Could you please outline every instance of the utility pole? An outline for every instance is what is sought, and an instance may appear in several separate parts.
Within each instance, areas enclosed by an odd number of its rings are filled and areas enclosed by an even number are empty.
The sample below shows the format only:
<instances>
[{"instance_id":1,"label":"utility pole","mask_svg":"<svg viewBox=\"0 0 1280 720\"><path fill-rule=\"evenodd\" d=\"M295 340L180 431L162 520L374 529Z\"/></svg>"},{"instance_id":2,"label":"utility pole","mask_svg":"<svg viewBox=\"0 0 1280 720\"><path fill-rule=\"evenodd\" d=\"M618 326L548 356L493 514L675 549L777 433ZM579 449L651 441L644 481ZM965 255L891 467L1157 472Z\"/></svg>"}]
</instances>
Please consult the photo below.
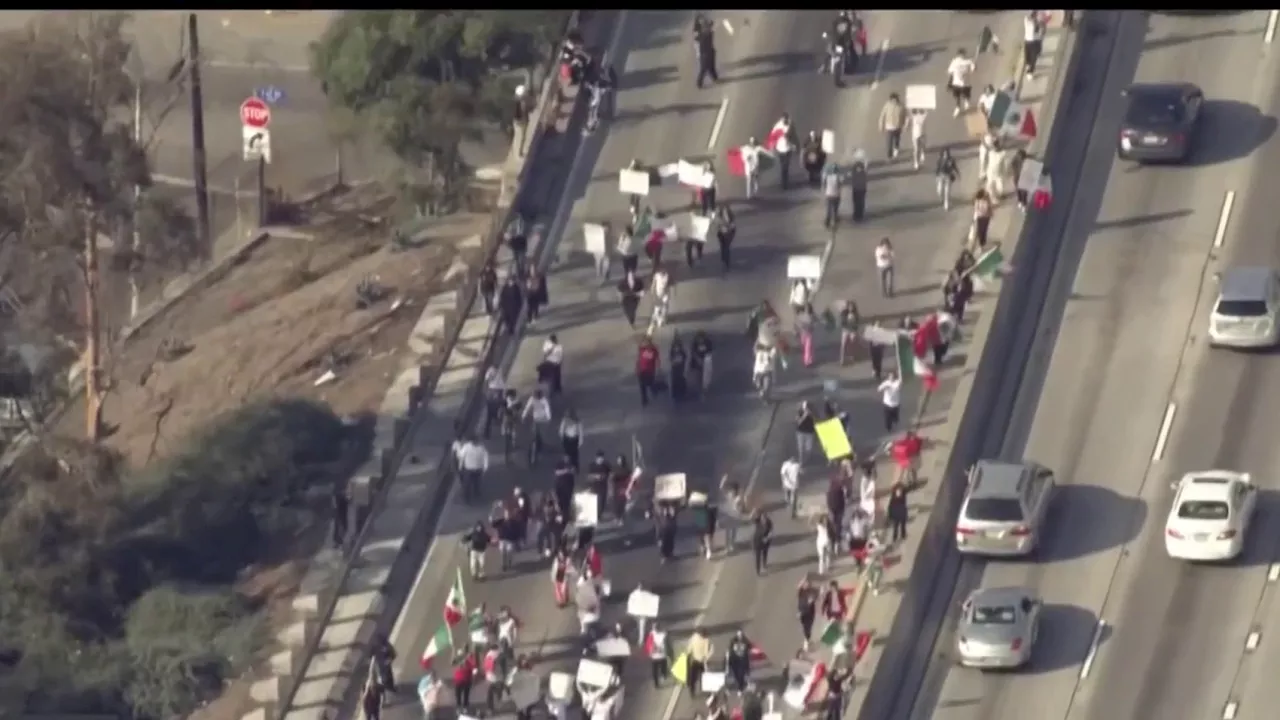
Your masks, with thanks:
<instances>
[{"instance_id":1,"label":"utility pole","mask_svg":"<svg viewBox=\"0 0 1280 720\"><path fill-rule=\"evenodd\" d=\"M98 298L100 279L96 211L85 199L85 246L84 255L85 279L86 344L84 370L86 402L86 436L90 443L96 443L99 439L101 428L101 353L100 340L101 328Z\"/></svg>"},{"instance_id":2,"label":"utility pole","mask_svg":"<svg viewBox=\"0 0 1280 720\"><path fill-rule=\"evenodd\" d=\"M190 101L192 120L193 169L197 208L197 227L201 247L211 252L212 246L207 170L207 156L205 138L201 68L197 15L193 12L188 15L189 69L191 84Z\"/></svg>"},{"instance_id":3,"label":"utility pole","mask_svg":"<svg viewBox=\"0 0 1280 720\"><path fill-rule=\"evenodd\" d=\"M265 156L260 156L257 161L257 171L258 227L266 227L269 223L269 204L267 195L268 191L266 184L266 161Z\"/></svg>"}]
</instances>

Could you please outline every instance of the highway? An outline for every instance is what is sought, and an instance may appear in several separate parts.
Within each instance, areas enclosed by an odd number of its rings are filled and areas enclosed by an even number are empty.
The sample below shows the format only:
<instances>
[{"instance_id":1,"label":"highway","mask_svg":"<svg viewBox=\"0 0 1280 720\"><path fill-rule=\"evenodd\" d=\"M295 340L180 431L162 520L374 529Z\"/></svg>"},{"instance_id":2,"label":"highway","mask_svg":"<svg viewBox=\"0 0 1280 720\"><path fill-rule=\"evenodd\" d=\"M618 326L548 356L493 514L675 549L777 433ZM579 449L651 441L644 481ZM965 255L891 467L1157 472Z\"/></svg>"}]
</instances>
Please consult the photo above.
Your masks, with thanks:
<instances>
[{"instance_id":1,"label":"highway","mask_svg":"<svg viewBox=\"0 0 1280 720\"><path fill-rule=\"evenodd\" d=\"M1274 549L1280 537L1279 485L1268 473L1280 460L1274 441L1261 427L1280 383L1271 353L1242 354L1208 349L1203 336L1215 290L1214 273L1237 263L1277 265L1277 220L1264 186L1280 152L1275 143L1277 92L1275 50L1264 42L1267 12L1188 16L1098 13L1115 44L1085 61L1105 63L1085 83L1102 86L1102 98L1083 162L1082 185L1100 189L1099 206L1083 191L1071 209L1049 301L1066 307L1042 318L1029 366L1048 364L1046 374L1027 371L1000 455L1032 458L1055 469L1060 487L1044 543L1035 562L965 562L919 698L910 717L944 720L1042 718L1272 718L1280 693L1266 678L1263 663L1280 657L1280 639L1270 637ZM1162 534L1174 482L1185 472L1216 467L1251 471L1263 489L1261 511L1242 561L1225 567L1189 566L1166 558ZM1047 603L1033 666L1018 673L986 675L952 665L957 604L975 586L1032 587ZM1123 106L1120 91L1132 82L1187 81L1201 85L1208 101L1196 151L1186 167L1137 167L1112 161Z\"/></svg>"},{"instance_id":2,"label":"highway","mask_svg":"<svg viewBox=\"0 0 1280 720\"><path fill-rule=\"evenodd\" d=\"M653 164L714 154L722 168L724 151L754 134L762 140L780 113L789 112L799 130L834 128L840 156L861 145L875 161L866 224L851 226L847 191L817 305L823 308L839 298L856 297L866 318L888 323L936 308L939 282L952 262L969 217L963 201L946 214L934 197L931 167L914 174L903 161L880 167L885 150L874 124L886 95L911 83L938 82L955 47L971 45L987 18L947 12L881 12L868 14L871 44L889 51L872 57L854 86L838 92L815 71L820 37L832 17L825 13L725 13L736 33L718 32L721 83L700 91L693 84L693 56L688 41L691 13L627 13L611 47L622 76L616 117L604 138L591 140L571 170L570 183L587 174L591 180L563 203L569 216L550 278L551 306L518 348L509 379L516 387L529 388L545 335L555 332L566 348L565 377L568 399L587 425L584 455L629 453L634 437L643 449L647 473L686 472L694 489L711 490L721 473L753 485L753 498L769 507L777 501L777 468L793 447L793 417L800 398L819 400L823 380L838 381L837 400L852 414L854 444L870 448L883 438L879 404L866 362L841 368L836 361L834 337L821 338L816 368L793 367L784 374L777 404L765 403L749 392L749 343L743 335L747 313L762 297L785 307L787 255L825 252L830 235L822 226L822 200L807 187L781 192L775 175L764 177L762 198L744 200L741 180L720 174L720 198L734 203L739 229L732 270L722 277L713 246L694 270L685 269L679 246L668 249L677 282L672 309L673 327L686 337L701 328L710 333L717 348L714 386L706 401L674 409L666 398L642 410L635 388L633 339L610 288L601 288L581 250L581 222L625 219L625 199L617 191L616 171L634 156ZM811 532L779 512L771 572L758 579L747 553L708 561L694 554L692 537L682 540L676 562L661 567L646 534L605 533L605 573L622 596L641 583L662 595L662 620L680 637L699 624L723 647L727 634L742 626L771 659L758 675L766 688L799 644L792 589L814 565ZM539 655L539 670L572 669L576 617L555 607L545 566L526 557L514 572L467 586L470 603L509 604L525 622L521 651ZM417 679L417 657L438 625L453 569L462 555L455 534L475 521L480 511L451 505L423 572L429 591L413 592L397 629L400 676ZM696 710L686 700L676 701L669 686L652 690L644 663L632 661L627 671L627 718L687 718ZM490 498L516 484L538 491L549 485L550 460L533 472L497 461L487 480ZM875 241L888 235L898 251L898 296L880 298L871 256ZM950 143L960 151L963 172L973 173L962 129L945 108L930 119L929 134L935 144ZM659 208L683 208L689 200L684 190L659 188L651 198ZM814 461L805 477L813 493L821 483L820 464ZM411 700L391 710L395 719L419 716ZM944 394L930 403L930 415L946 416ZM978 82L994 81L994 70L982 67ZM607 622L622 618L617 604L606 612ZM903 405L913 407L918 398L909 391ZM673 330L659 334L664 351Z\"/></svg>"}]
</instances>

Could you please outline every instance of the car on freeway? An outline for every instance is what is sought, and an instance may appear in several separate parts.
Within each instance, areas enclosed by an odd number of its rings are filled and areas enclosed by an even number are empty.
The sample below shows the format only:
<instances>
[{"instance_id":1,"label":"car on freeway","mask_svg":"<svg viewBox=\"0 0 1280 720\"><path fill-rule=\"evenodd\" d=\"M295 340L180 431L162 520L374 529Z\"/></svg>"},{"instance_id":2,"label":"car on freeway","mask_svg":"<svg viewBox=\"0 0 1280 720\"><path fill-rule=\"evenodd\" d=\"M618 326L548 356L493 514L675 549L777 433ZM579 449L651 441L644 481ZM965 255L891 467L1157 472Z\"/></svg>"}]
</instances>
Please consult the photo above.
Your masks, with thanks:
<instances>
[{"instance_id":1,"label":"car on freeway","mask_svg":"<svg viewBox=\"0 0 1280 720\"><path fill-rule=\"evenodd\" d=\"M964 602L956 637L957 661L961 666L984 669L1017 669L1031 662L1039 629L1043 603L1030 589L1018 587L976 588Z\"/></svg>"},{"instance_id":2,"label":"car on freeway","mask_svg":"<svg viewBox=\"0 0 1280 720\"><path fill-rule=\"evenodd\" d=\"M1126 104L1118 141L1117 154L1120 159L1140 162L1183 162L1191 153L1204 99L1200 88L1190 83L1149 83L1132 85L1124 92Z\"/></svg>"},{"instance_id":3,"label":"car on freeway","mask_svg":"<svg viewBox=\"0 0 1280 720\"><path fill-rule=\"evenodd\" d=\"M1013 463L990 460L981 460L970 468L966 493L960 509L955 529L956 546L961 553L989 556L1026 556L1035 552L1042 536L1056 482L1053 471L1034 462Z\"/></svg>"},{"instance_id":4,"label":"car on freeway","mask_svg":"<svg viewBox=\"0 0 1280 720\"><path fill-rule=\"evenodd\" d=\"M1218 275L1219 292L1209 319L1209 343L1214 347L1254 348L1272 347L1280 341L1280 277L1273 268L1261 266L1235 266Z\"/></svg>"},{"instance_id":5,"label":"car on freeway","mask_svg":"<svg viewBox=\"0 0 1280 720\"><path fill-rule=\"evenodd\" d=\"M1166 522L1165 543L1167 554L1174 559L1208 562L1233 560L1243 551L1250 522L1256 510L1257 490L1248 473L1223 470L1186 473L1180 480L1172 484L1175 494Z\"/></svg>"}]
</instances>

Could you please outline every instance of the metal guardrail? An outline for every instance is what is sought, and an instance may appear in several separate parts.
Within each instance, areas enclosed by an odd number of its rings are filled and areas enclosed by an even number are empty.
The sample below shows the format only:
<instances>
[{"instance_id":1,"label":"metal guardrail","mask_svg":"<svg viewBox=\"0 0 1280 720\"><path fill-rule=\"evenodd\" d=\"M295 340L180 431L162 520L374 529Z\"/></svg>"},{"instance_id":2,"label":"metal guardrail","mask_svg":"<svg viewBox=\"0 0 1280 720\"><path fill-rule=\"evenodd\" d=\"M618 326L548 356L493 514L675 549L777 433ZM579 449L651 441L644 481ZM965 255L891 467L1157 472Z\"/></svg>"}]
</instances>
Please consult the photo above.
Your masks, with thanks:
<instances>
[{"instance_id":1,"label":"metal guardrail","mask_svg":"<svg viewBox=\"0 0 1280 720\"><path fill-rule=\"evenodd\" d=\"M375 518L385 506L389 487L408 453L403 441L385 474L380 478L365 520L351 546L352 551L344 560L340 578L316 619L322 629L333 618L342 590L349 578ZM531 117L525 158L534 158L547 127L544 116L553 100L559 101L559 75L557 71L560 44L556 43L548 60L539 102L538 124L535 128ZM310 663L318 652L323 633L317 630L304 646L303 658L298 664L298 671L291 677L274 714L277 720L284 720L291 709ZM501 236L510 220L521 213L520 203L512 201L505 216L494 213L487 232L490 259L496 256L501 246ZM456 345L466 318L475 304L479 293L477 283L469 282L464 288L459 304L459 319L449 331L447 347L451 349ZM447 497L448 483L439 483L434 495L424 503L424 512L420 513L417 525L432 525L440 513L441 501ZM423 404L416 409L404 438L411 437L428 413L423 411L439 377L438 372L428 387L423 389ZM468 389L460 415L465 418L473 415L481 382L479 375ZM492 363L498 339L496 331L491 331L485 342L478 367L485 367ZM565 34L579 25L582 11L574 10L566 22ZM517 189L533 165L527 162L517 181ZM419 526L409 536L418 536ZM518 188L514 197L520 197Z\"/></svg>"}]
</instances>

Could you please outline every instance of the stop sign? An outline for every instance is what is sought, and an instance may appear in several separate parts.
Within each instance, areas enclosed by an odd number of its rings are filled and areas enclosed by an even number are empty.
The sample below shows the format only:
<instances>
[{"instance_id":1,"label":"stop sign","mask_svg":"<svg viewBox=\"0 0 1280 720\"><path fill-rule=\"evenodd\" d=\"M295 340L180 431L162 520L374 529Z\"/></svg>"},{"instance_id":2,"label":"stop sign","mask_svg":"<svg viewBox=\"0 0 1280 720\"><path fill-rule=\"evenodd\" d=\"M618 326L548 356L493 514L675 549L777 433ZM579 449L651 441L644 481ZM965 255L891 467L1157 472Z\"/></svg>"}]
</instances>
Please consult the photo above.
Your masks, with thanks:
<instances>
[{"instance_id":1,"label":"stop sign","mask_svg":"<svg viewBox=\"0 0 1280 720\"><path fill-rule=\"evenodd\" d=\"M245 99L240 107L240 117L243 125L253 128L264 129L269 125L271 116L269 107L265 102L255 97Z\"/></svg>"}]
</instances>

